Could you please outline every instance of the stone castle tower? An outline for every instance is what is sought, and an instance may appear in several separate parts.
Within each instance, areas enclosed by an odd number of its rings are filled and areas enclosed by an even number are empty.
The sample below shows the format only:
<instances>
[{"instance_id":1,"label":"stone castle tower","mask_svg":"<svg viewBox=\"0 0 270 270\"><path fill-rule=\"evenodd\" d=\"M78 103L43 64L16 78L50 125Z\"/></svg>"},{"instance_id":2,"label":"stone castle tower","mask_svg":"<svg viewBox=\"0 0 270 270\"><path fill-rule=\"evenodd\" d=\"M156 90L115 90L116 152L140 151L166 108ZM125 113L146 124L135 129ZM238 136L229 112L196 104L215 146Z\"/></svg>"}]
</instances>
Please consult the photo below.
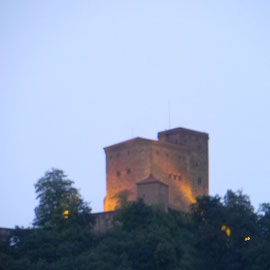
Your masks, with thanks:
<instances>
[{"instance_id":1,"label":"stone castle tower","mask_svg":"<svg viewBox=\"0 0 270 270\"><path fill-rule=\"evenodd\" d=\"M104 148L106 155L106 172L107 188L106 197L104 201L104 211L108 211L115 210L120 194L125 194L129 200L135 200L140 197L148 204L152 205L155 204L168 208L186 211L191 203L195 201L195 197L203 195L208 195L208 184L209 180L208 163L208 134L182 128L177 128L158 133L158 140L151 140L138 137L133 139Z\"/></svg>"}]
</instances>

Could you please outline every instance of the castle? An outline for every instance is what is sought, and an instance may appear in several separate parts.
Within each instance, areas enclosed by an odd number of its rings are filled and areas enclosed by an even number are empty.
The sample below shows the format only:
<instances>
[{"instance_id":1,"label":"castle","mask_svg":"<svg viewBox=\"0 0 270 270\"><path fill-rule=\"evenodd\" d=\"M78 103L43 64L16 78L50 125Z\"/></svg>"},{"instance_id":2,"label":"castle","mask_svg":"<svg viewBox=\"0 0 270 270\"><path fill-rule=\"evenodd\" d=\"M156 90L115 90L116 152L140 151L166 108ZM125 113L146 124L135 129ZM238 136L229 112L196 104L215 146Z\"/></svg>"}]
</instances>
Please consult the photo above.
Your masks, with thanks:
<instances>
[{"instance_id":1,"label":"castle","mask_svg":"<svg viewBox=\"0 0 270 270\"><path fill-rule=\"evenodd\" d=\"M151 140L139 137L104 148L106 155L106 185L107 183L106 197L104 201L104 211L112 211L116 209L120 196L126 196L127 201L131 201L142 198L147 205L158 205L165 209L171 209L187 211L190 204L194 202L197 196L208 195L209 176L208 153L208 142L209 138L209 134L182 128L176 128L158 133L158 140Z\"/></svg>"},{"instance_id":2,"label":"castle","mask_svg":"<svg viewBox=\"0 0 270 270\"><path fill-rule=\"evenodd\" d=\"M106 155L106 196L104 200L104 212L93 214L95 220L94 231L105 231L112 227L113 222L114 210L117 209L119 199L122 195L129 201L133 201L141 198L148 205L152 205L160 207L165 210L172 209L176 210L187 211L191 203L195 202L196 196L208 195L209 188L208 142L209 138L208 134L183 128L177 128L158 133L158 140L152 140L139 137L104 148ZM0 240L6 239L10 236L12 229L0 228Z\"/></svg>"}]
</instances>

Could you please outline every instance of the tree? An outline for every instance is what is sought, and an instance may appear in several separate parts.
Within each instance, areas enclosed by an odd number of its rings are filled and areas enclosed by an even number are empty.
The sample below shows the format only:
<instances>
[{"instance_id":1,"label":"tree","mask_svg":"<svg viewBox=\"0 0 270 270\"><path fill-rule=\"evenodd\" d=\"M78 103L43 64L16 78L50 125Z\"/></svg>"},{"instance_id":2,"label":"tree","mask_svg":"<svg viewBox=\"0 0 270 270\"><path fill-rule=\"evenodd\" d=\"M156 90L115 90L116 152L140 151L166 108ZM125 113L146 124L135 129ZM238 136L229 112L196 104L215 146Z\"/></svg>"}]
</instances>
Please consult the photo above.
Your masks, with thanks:
<instances>
[{"instance_id":1,"label":"tree","mask_svg":"<svg viewBox=\"0 0 270 270\"><path fill-rule=\"evenodd\" d=\"M35 185L36 194L39 201L39 205L35 209L35 218L33 223L35 227L40 228L46 228L58 225L71 224L71 223L84 224L88 223L90 225L92 220L90 215L91 209L88 204L83 201L77 189L72 186L74 182L67 178L63 171L58 169L52 169L49 171L47 171L43 177L39 179Z\"/></svg>"},{"instance_id":2,"label":"tree","mask_svg":"<svg viewBox=\"0 0 270 270\"><path fill-rule=\"evenodd\" d=\"M198 199L196 203L192 207L192 217L198 229L195 231L197 244L201 261L202 269L234 270L245 269L262 269L260 268L254 268L258 262L259 244L261 245L261 239L259 239L258 230L257 216L251 204L248 196L239 191L235 193L229 190L222 201L220 197L214 197L206 196Z\"/></svg>"},{"instance_id":3,"label":"tree","mask_svg":"<svg viewBox=\"0 0 270 270\"><path fill-rule=\"evenodd\" d=\"M167 213L158 208L148 206L141 200L134 202L128 202L125 197L126 193L122 193L122 208L117 210L114 219L114 228L105 232L94 233L90 228L92 221L88 205L82 200L78 190L73 187L73 181L69 180L61 170L53 169L46 173L35 185L39 204L36 209L35 228L24 229L16 228L13 233L11 242L0 243L0 270L19 270L23 269L36 270L65 270L74 269L87 270L91 269L142 270L156 269L169 270L183 269L190 270L241 270L266 270L270 269L270 260L268 255L270 251L270 204L264 204L259 215L255 213L248 197L240 192L228 191L224 198L207 196L197 198L197 202L193 204L189 213L176 211L169 209Z\"/></svg>"},{"instance_id":4,"label":"tree","mask_svg":"<svg viewBox=\"0 0 270 270\"><path fill-rule=\"evenodd\" d=\"M62 170L53 169L45 173L44 177L40 178L35 185L37 196L39 203L35 210L36 215L33 223L35 227L27 229L19 228L13 231L12 237L13 241L11 254L15 260L14 267L9 269L22 269L22 267L29 269L76 269L72 267L66 267L65 265L71 265L80 254L92 247L93 243L93 234L90 227L93 223L93 219L90 207L82 199L77 189L73 187L73 181L69 180ZM4 257L6 262L9 258Z\"/></svg>"}]
</instances>

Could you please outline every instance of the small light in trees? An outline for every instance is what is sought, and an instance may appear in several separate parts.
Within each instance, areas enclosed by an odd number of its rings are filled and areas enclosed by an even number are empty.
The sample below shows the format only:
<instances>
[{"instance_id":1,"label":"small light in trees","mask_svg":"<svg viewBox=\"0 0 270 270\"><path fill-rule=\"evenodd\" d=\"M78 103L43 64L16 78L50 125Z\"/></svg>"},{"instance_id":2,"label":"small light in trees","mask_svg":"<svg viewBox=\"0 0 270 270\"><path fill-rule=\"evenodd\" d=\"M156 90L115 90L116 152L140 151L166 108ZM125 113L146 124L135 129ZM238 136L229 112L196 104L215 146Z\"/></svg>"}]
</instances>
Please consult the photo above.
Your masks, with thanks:
<instances>
[{"instance_id":1,"label":"small light in trees","mask_svg":"<svg viewBox=\"0 0 270 270\"><path fill-rule=\"evenodd\" d=\"M248 236L244 238L244 240L245 242L250 240L251 239L250 236Z\"/></svg>"},{"instance_id":2,"label":"small light in trees","mask_svg":"<svg viewBox=\"0 0 270 270\"><path fill-rule=\"evenodd\" d=\"M230 238L231 233L231 229L225 225L222 225L221 230L225 232L228 238L229 236Z\"/></svg>"},{"instance_id":3,"label":"small light in trees","mask_svg":"<svg viewBox=\"0 0 270 270\"><path fill-rule=\"evenodd\" d=\"M67 210L66 209L63 213L64 218L67 219L68 219L69 211Z\"/></svg>"}]
</instances>

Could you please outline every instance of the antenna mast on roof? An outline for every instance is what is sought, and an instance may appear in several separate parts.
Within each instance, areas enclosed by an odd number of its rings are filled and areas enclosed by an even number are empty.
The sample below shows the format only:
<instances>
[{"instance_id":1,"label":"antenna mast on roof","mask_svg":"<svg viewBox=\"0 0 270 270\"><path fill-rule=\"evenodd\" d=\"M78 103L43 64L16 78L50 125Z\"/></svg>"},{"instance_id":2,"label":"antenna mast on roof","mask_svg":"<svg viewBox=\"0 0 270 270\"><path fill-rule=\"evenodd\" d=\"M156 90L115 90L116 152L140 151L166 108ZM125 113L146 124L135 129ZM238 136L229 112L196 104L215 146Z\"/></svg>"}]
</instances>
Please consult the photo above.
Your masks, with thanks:
<instances>
[{"instance_id":1,"label":"antenna mast on roof","mask_svg":"<svg viewBox=\"0 0 270 270\"><path fill-rule=\"evenodd\" d=\"M168 102L168 127L170 130L171 126L170 113L170 99Z\"/></svg>"}]
</instances>

